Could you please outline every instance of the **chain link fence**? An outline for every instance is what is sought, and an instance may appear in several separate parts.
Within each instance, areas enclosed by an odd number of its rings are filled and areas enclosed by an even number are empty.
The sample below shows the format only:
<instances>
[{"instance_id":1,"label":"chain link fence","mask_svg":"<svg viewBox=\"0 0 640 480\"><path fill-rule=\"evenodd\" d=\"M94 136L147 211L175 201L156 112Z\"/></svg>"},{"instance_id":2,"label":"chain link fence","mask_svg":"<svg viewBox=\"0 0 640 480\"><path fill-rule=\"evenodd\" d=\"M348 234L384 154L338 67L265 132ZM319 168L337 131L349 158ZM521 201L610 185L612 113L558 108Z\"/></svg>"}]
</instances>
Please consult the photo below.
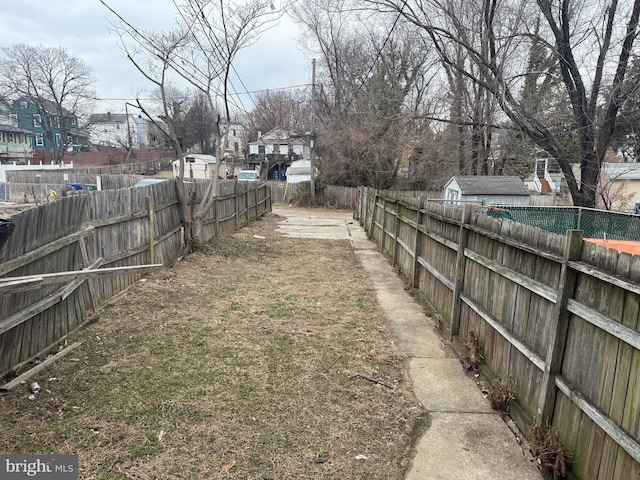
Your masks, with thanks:
<instances>
[{"instance_id":1,"label":"chain link fence","mask_svg":"<svg viewBox=\"0 0 640 480\"><path fill-rule=\"evenodd\" d=\"M487 215L496 218L505 218L520 223L535 226L548 231L564 235L568 229L575 229L582 230L585 238L613 240L640 241L640 215L622 213L578 207L516 207L504 206L487 208Z\"/></svg>"}]
</instances>

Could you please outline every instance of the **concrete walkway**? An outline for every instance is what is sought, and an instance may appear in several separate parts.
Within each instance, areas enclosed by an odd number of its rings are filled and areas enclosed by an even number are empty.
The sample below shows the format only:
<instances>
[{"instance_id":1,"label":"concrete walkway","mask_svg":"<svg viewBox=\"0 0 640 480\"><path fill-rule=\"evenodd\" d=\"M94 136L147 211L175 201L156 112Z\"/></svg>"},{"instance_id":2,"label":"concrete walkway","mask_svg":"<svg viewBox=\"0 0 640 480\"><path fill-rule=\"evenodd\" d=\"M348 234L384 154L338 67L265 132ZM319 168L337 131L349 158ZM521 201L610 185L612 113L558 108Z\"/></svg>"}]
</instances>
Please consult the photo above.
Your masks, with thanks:
<instances>
[{"instance_id":1,"label":"concrete walkway","mask_svg":"<svg viewBox=\"0 0 640 480\"><path fill-rule=\"evenodd\" d=\"M410 373L416 396L429 414L429 427L415 447L415 455L406 480L475 480L483 478L508 478L514 480L539 480L543 478L537 468L525 458L513 435L497 413L492 410L473 380L466 376L458 359L453 356L435 331L435 324L404 289L403 282L393 270L384 256L376 250L375 244L368 240L358 221L353 221L351 213L279 208L275 206L272 212L287 218L280 223L279 231L285 235L302 238L349 239L357 255L372 281L378 298L392 329L400 352L410 357Z\"/></svg>"}]
</instances>

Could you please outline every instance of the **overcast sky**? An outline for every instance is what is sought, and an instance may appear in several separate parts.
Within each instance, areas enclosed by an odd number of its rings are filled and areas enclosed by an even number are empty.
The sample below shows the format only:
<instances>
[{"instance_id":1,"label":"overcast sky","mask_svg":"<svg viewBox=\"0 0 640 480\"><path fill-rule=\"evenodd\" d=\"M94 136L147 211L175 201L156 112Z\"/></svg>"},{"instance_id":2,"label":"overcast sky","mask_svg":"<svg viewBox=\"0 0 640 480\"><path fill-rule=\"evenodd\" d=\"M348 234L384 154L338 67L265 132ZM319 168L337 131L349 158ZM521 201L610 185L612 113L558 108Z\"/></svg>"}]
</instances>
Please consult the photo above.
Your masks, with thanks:
<instances>
[{"instance_id":1,"label":"overcast sky","mask_svg":"<svg viewBox=\"0 0 640 480\"><path fill-rule=\"evenodd\" d=\"M132 101L141 89L148 93L152 88L123 55L117 44L117 35L109 30L109 22L114 20L112 14L97 0L0 0L0 5L4 6L0 19L0 46L22 43L65 47L72 55L82 58L93 70L97 81L94 86L97 98L108 99L97 104L96 111L124 112L125 99ZM264 33L255 44L239 53L234 66L248 91L274 89L310 83L311 60L305 56L298 46L299 29L289 20L284 17L277 26ZM174 20L174 8L172 0L107 0L108 4L130 23L143 30L160 30L170 28ZM246 94L241 100L244 107L249 110L254 106ZM240 81L232 77L233 85L237 91L244 90Z\"/></svg>"}]
</instances>

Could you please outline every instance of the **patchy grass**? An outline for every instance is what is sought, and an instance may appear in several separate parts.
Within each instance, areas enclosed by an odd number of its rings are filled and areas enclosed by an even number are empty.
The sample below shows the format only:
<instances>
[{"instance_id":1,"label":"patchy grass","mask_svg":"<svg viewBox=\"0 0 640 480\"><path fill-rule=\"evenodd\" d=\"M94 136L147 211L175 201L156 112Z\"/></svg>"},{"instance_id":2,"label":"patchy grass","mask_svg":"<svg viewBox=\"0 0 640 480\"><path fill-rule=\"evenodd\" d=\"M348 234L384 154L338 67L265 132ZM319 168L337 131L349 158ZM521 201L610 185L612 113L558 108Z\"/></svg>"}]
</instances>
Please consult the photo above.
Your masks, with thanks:
<instances>
[{"instance_id":1,"label":"patchy grass","mask_svg":"<svg viewBox=\"0 0 640 480\"><path fill-rule=\"evenodd\" d=\"M270 215L233 235L216 241L171 269L155 273L129 290L118 302L105 308L99 322L78 333L73 340L84 344L33 379L43 386L35 401L28 401L27 385L0 398L0 450L6 453L79 453L82 479L209 479L222 478L267 479L334 478L349 479L401 479L408 465L412 436L420 421L421 410L411 391L404 358L398 357L371 285L347 241L287 239L275 233L276 215ZM361 374L388 384L394 389L348 377Z\"/></svg>"}]
</instances>

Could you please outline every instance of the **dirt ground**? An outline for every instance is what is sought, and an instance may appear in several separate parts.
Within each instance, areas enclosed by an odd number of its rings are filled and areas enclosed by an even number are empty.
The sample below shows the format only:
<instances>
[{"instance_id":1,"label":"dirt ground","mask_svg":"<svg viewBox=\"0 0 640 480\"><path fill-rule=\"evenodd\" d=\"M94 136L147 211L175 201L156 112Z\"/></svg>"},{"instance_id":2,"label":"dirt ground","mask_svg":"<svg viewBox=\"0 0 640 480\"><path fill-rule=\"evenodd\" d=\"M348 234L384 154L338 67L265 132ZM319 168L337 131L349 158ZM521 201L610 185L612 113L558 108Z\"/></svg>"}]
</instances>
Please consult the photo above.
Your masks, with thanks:
<instances>
[{"instance_id":1,"label":"dirt ground","mask_svg":"<svg viewBox=\"0 0 640 480\"><path fill-rule=\"evenodd\" d=\"M290 239L276 233L277 215L271 214L229 237L219 239L168 269L152 274L103 309L99 321L77 333L69 342L80 341L82 345L34 378L43 388L32 401L26 384L0 396L0 451L7 453L78 453L81 479L312 479L402 479L409 464L411 444L424 424L421 408L413 394L407 372L407 359L398 355L370 282L348 241Z\"/></svg>"}]
</instances>

